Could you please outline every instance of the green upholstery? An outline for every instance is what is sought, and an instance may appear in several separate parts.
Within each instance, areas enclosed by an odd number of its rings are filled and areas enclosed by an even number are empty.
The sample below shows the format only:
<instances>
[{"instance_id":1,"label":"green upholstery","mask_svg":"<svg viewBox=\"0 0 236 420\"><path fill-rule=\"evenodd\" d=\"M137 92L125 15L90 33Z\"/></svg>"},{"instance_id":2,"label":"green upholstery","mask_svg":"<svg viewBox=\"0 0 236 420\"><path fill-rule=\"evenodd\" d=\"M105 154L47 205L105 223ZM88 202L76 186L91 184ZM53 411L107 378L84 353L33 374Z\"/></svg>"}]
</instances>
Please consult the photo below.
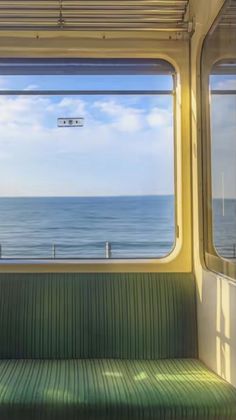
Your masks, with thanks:
<instances>
[{"instance_id":1,"label":"green upholstery","mask_svg":"<svg viewBox=\"0 0 236 420\"><path fill-rule=\"evenodd\" d=\"M68 274L0 274L0 420L106 420L219 419L236 419L236 390L209 370L197 360L197 344L196 311L194 277L190 274L140 274L135 273L129 274Z\"/></svg>"},{"instance_id":2,"label":"green upholstery","mask_svg":"<svg viewBox=\"0 0 236 420\"><path fill-rule=\"evenodd\" d=\"M64 358L103 358L148 359L197 357L195 291L193 275L187 274L36 274L6 274L0 276L0 358Z\"/></svg>"},{"instance_id":3,"label":"green upholstery","mask_svg":"<svg viewBox=\"0 0 236 420\"><path fill-rule=\"evenodd\" d=\"M68 419L91 420L102 419L131 420L146 419L150 420L177 419L236 419L236 393L228 384L205 368L200 362L193 360L130 361L122 360L96 359L98 360L68 360L64 361L28 360L18 360L0 361L0 420L36 419L49 420Z\"/></svg>"}]
</instances>

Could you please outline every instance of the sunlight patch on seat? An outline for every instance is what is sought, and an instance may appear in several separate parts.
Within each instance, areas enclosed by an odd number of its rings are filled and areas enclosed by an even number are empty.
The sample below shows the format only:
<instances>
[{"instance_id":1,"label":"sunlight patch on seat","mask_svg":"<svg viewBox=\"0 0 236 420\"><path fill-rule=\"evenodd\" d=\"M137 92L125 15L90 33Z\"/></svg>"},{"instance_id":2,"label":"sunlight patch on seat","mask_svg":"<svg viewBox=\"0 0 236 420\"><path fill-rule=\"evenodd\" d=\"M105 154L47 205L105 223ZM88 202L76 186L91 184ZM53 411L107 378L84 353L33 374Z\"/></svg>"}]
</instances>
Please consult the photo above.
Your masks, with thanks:
<instances>
[{"instance_id":1,"label":"sunlight patch on seat","mask_svg":"<svg viewBox=\"0 0 236 420\"><path fill-rule=\"evenodd\" d=\"M144 380L148 378L148 376L145 372L141 372L141 373L135 376L134 375L134 380L136 381L140 381Z\"/></svg>"}]
</instances>

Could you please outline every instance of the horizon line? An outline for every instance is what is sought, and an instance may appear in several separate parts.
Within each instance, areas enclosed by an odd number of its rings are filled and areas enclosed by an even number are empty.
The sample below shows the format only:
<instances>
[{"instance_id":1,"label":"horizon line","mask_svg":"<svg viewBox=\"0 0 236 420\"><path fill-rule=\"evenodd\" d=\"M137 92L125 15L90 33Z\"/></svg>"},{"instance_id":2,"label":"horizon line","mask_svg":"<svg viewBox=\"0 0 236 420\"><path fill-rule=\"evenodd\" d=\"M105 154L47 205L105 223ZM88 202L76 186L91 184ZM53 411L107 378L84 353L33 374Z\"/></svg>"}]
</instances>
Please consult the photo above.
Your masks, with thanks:
<instances>
[{"instance_id":1,"label":"horizon line","mask_svg":"<svg viewBox=\"0 0 236 420\"><path fill-rule=\"evenodd\" d=\"M0 194L0 199L3 198L106 198L127 197L151 197L162 196L164 197L169 196L173 196L176 194L172 193L174 194L130 194L110 195L31 195L33 196L27 195L22 195L13 196L15 195L7 196L1 196Z\"/></svg>"}]
</instances>

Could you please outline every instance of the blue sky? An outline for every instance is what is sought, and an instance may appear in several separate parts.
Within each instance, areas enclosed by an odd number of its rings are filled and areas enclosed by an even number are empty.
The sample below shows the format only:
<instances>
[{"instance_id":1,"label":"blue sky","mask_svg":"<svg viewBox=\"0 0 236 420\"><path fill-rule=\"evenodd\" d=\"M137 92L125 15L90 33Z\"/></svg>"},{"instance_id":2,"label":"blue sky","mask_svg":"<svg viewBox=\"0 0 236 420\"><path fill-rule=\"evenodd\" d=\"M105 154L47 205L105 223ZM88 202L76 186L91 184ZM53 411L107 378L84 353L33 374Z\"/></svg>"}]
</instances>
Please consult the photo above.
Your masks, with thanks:
<instances>
[{"instance_id":1,"label":"blue sky","mask_svg":"<svg viewBox=\"0 0 236 420\"><path fill-rule=\"evenodd\" d=\"M100 75L86 76L81 75L79 76L62 76L56 75L54 76L16 76L0 77L0 89L27 89L30 87L35 88L56 90L59 89L77 89L94 90L110 89L117 90L115 89L144 90L146 89L151 90L171 90L173 87L173 81L171 76L159 75L129 75L121 76L117 75L109 76Z\"/></svg>"},{"instance_id":2,"label":"blue sky","mask_svg":"<svg viewBox=\"0 0 236 420\"><path fill-rule=\"evenodd\" d=\"M173 125L173 105L171 96L99 96L10 96L0 97L0 180L0 196L91 196L116 195L173 194L174 186ZM222 179L224 179L224 193L226 198L236 198L236 143L235 139L236 127L236 95L211 97L212 133L212 145L213 197L222 197ZM142 76L22 76L0 77L0 89L93 89L135 89L172 89L172 76ZM212 89L236 89L236 76L211 76L211 85ZM58 117L84 117L84 128L57 128Z\"/></svg>"},{"instance_id":3,"label":"blue sky","mask_svg":"<svg viewBox=\"0 0 236 420\"><path fill-rule=\"evenodd\" d=\"M2 181L0 185L0 196L83 196L167 194L173 194L174 185L173 130L173 109L172 96L97 96L0 96L0 176ZM0 77L0 89L165 89L172 89L172 78L167 76L41 76ZM84 128L57 128L57 117L84 117Z\"/></svg>"}]
</instances>

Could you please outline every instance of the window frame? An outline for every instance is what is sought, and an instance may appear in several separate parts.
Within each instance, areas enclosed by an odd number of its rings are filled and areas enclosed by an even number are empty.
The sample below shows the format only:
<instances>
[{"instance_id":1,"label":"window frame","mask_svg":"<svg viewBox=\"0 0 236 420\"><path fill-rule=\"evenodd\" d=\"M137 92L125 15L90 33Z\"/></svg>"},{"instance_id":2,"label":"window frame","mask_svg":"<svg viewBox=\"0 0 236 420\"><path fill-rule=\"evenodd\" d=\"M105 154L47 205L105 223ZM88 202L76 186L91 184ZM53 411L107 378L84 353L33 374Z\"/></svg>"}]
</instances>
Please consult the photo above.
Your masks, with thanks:
<instances>
[{"instance_id":1,"label":"window frame","mask_svg":"<svg viewBox=\"0 0 236 420\"><path fill-rule=\"evenodd\" d=\"M133 40L120 50L116 41L112 39L108 48L113 48L112 57L121 58L149 60L154 59L165 60L173 66L176 76L176 93L174 102L176 114L174 129L175 141L175 178L176 206L176 244L170 255L164 258L155 259L99 260L75 260L71 261L65 260L47 260L0 261L0 273L13 272L35 273L52 272L132 272L138 271L143 272L191 272L193 265L191 198L191 177L190 112L190 93L188 88L190 80L189 65L189 51L188 44L183 40L176 43L175 39L165 42L165 52L163 52L163 43L159 44L154 40ZM54 41L56 50L51 51L48 36L42 40L39 51L37 41L32 46L32 50L29 57L42 59L42 57L68 58L65 41L62 45L60 39ZM73 57L85 58L90 57L102 59L108 54L104 46L103 51L95 52L92 45L88 50L86 40L81 40L79 50L73 53ZM7 56L13 58L26 57L24 46L25 41L23 37L16 38L14 46L19 49L12 51ZM77 40L72 40L72 45Z\"/></svg>"},{"instance_id":2,"label":"window frame","mask_svg":"<svg viewBox=\"0 0 236 420\"><path fill-rule=\"evenodd\" d=\"M202 198L201 196L203 221L202 225L203 229L203 247L202 251L203 255L203 261L207 269L214 272L236 280L236 264L224 258L218 253L213 241L213 222L212 199L212 163L211 144L212 140L211 131L211 98L210 77L212 73L212 70L216 64L225 61L236 60L232 57L232 53L225 51L223 56L216 48L211 58L207 60L205 52L206 44L209 38L217 26L224 12L229 4L227 0L226 1L215 21L205 37L201 52L200 69L201 91L201 119L202 123L201 134L201 166L202 188Z\"/></svg>"}]
</instances>

